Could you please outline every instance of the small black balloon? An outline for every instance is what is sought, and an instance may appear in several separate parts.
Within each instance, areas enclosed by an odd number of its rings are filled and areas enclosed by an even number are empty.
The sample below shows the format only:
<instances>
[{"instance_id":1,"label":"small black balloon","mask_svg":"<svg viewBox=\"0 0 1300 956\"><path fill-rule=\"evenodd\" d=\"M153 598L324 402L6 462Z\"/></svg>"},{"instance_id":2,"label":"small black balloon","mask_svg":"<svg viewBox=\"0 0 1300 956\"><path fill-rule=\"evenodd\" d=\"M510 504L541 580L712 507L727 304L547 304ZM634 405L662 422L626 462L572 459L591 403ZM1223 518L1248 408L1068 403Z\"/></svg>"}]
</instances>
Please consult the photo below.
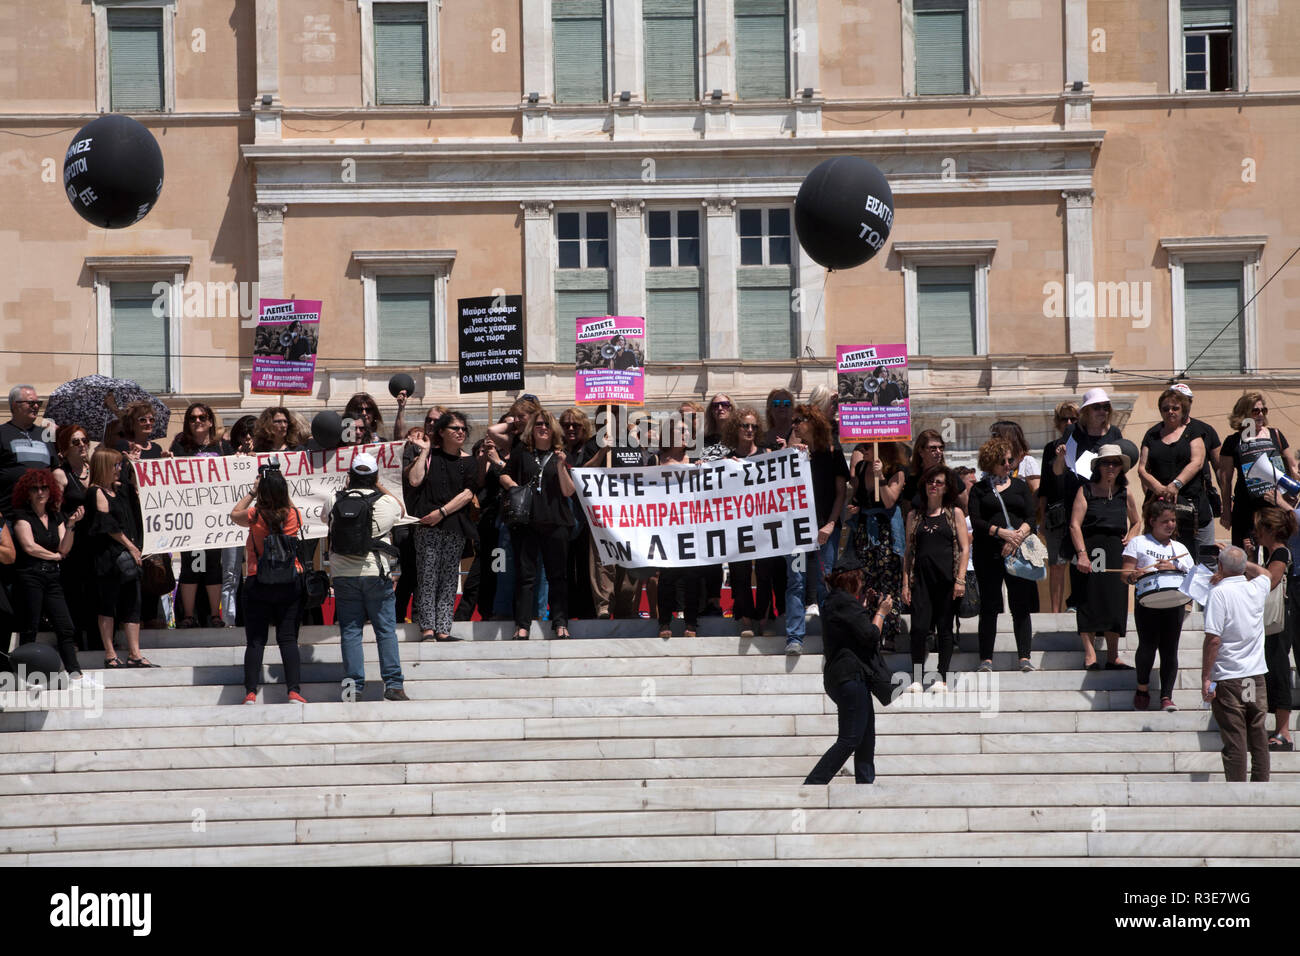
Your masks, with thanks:
<instances>
[{"instance_id":1,"label":"small black balloon","mask_svg":"<svg viewBox=\"0 0 1300 956\"><path fill-rule=\"evenodd\" d=\"M338 413L330 410L324 410L315 415L311 424L311 429L313 437L322 449L331 450L338 447L342 441L343 423Z\"/></svg>"},{"instance_id":2,"label":"small black balloon","mask_svg":"<svg viewBox=\"0 0 1300 956\"><path fill-rule=\"evenodd\" d=\"M795 210L795 230L801 246L813 260L829 269L848 269L869 261L884 245L892 228L894 203L891 189L883 174L875 165L859 157L845 156L826 160L813 169L804 180L797 195Z\"/></svg>"},{"instance_id":3,"label":"small black balloon","mask_svg":"<svg viewBox=\"0 0 1300 956\"><path fill-rule=\"evenodd\" d=\"M73 207L88 222L106 228L125 228L144 218L154 206L162 189L164 172L162 152L155 138L146 127L132 118L118 114L108 114L89 123L76 134L65 156L64 169L65 190Z\"/></svg>"},{"instance_id":4,"label":"small black balloon","mask_svg":"<svg viewBox=\"0 0 1300 956\"><path fill-rule=\"evenodd\" d=\"M35 642L21 645L9 655L9 665L16 674L20 668L29 677L36 675L46 678L59 674L64 665L57 650L49 645Z\"/></svg>"},{"instance_id":5,"label":"small black balloon","mask_svg":"<svg viewBox=\"0 0 1300 956\"><path fill-rule=\"evenodd\" d=\"M415 386L414 380L409 374L400 372L394 374L390 379L388 386L388 390L392 396L397 397L398 393L402 391L406 392L408 397L414 394Z\"/></svg>"}]
</instances>

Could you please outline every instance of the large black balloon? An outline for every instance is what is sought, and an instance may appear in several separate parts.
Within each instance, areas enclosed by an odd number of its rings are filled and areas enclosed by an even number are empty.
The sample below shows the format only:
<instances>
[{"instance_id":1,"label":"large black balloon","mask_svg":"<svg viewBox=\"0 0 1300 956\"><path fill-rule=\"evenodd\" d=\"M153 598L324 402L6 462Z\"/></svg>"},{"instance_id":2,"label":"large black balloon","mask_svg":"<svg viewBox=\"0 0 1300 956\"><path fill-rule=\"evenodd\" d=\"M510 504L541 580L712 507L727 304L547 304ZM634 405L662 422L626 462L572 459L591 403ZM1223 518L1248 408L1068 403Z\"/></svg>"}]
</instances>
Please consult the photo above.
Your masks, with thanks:
<instances>
[{"instance_id":1,"label":"large black balloon","mask_svg":"<svg viewBox=\"0 0 1300 956\"><path fill-rule=\"evenodd\" d=\"M338 413L330 410L323 410L315 415L311 424L312 435L322 449L331 450L338 447L342 442L343 422Z\"/></svg>"},{"instance_id":2,"label":"large black balloon","mask_svg":"<svg viewBox=\"0 0 1300 956\"><path fill-rule=\"evenodd\" d=\"M885 245L892 227L894 200L889 185L881 171L871 163L858 157L846 156L826 160L813 169L802 183L796 198L795 215L795 230L801 246L813 260L829 269L848 269L868 261Z\"/></svg>"},{"instance_id":3,"label":"large black balloon","mask_svg":"<svg viewBox=\"0 0 1300 956\"><path fill-rule=\"evenodd\" d=\"M413 378L407 373L398 372L391 377L388 386L391 395L397 397L398 393L402 391L406 391L408 398L414 394L415 386Z\"/></svg>"},{"instance_id":4,"label":"large black balloon","mask_svg":"<svg viewBox=\"0 0 1300 956\"><path fill-rule=\"evenodd\" d=\"M65 190L73 207L86 221L105 228L123 228L142 220L154 206L162 189L164 172L162 152L153 135L137 120L118 114L108 114L84 126L75 136L65 156L64 171Z\"/></svg>"},{"instance_id":5,"label":"large black balloon","mask_svg":"<svg viewBox=\"0 0 1300 956\"><path fill-rule=\"evenodd\" d=\"M50 645L35 642L21 645L8 656L8 669L17 674L21 670L28 678L35 677L47 679L62 672L63 662L57 650Z\"/></svg>"}]
</instances>

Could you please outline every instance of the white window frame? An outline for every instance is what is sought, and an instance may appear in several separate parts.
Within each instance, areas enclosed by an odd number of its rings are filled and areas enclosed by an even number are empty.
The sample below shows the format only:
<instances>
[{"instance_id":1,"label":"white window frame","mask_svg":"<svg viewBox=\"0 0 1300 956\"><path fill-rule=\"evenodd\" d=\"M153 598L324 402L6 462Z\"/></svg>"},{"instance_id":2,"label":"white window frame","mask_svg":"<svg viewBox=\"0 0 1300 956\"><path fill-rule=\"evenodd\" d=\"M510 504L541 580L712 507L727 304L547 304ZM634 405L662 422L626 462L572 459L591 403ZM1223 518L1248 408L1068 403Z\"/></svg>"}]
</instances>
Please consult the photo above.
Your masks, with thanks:
<instances>
[{"instance_id":1,"label":"white window frame","mask_svg":"<svg viewBox=\"0 0 1300 956\"><path fill-rule=\"evenodd\" d=\"M175 26L176 0L90 0L95 33L95 82L96 110L102 114L112 111L108 16L109 9L158 9L162 11L163 69L162 85L164 100L162 113L173 113L176 109L175 74ZM156 113L152 110L134 111L140 113Z\"/></svg>"},{"instance_id":2,"label":"white window frame","mask_svg":"<svg viewBox=\"0 0 1300 956\"><path fill-rule=\"evenodd\" d=\"M183 286L192 261L192 256L105 256L85 257L84 266L91 273L95 298L97 335L97 372L111 378L113 373L112 322L112 304L111 287L114 282L139 282L168 283L168 339L170 346L167 356L168 376L172 394L183 392L182 367Z\"/></svg>"},{"instance_id":3,"label":"white window frame","mask_svg":"<svg viewBox=\"0 0 1300 956\"><path fill-rule=\"evenodd\" d=\"M1185 284L1185 265L1190 262L1240 262L1242 266L1242 298L1245 308L1242 317L1244 374L1258 369L1258 333L1260 318L1260 304L1256 298L1257 274L1267 236L1235 236L1231 237L1180 237L1162 238L1159 245L1167 252L1170 273L1173 350L1173 366L1176 372L1184 372L1191 356L1187 355Z\"/></svg>"},{"instance_id":4,"label":"white window frame","mask_svg":"<svg viewBox=\"0 0 1300 956\"><path fill-rule=\"evenodd\" d=\"M567 207L554 210L551 234L554 245L551 260L556 271L567 272L592 269L604 269L612 274L615 270L615 249L613 217L608 208L582 208ZM560 266L558 261L560 238L558 234L558 222L560 214L577 214L579 218L579 241L580 262L578 266ZM588 214L598 214L606 217L608 231L605 240L607 247L607 265L594 267L588 265L588 242L594 241L587 236ZM571 238L563 241L573 241Z\"/></svg>"},{"instance_id":5,"label":"white window frame","mask_svg":"<svg viewBox=\"0 0 1300 956\"><path fill-rule=\"evenodd\" d=\"M645 213L644 242L644 260L647 270L656 270L686 268L699 268L702 275L706 260L705 240L703 234L705 226L705 215L703 209L696 209L685 206L674 206L647 209ZM671 263L667 266L655 266L650 264L650 240L662 241L666 238L670 243ZM670 213L670 233L668 237L651 237L649 230L649 218L652 213ZM694 238L698 245L698 262L694 265L681 265L679 261L679 241L684 238ZM698 234L693 237L682 236L679 232L679 213L694 213L697 218Z\"/></svg>"},{"instance_id":6,"label":"white window frame","mask_svg":"<svg viewBox=\"0 0 1300 956\"><path fill-rule=\"evenodd\" d=\"M456 256L456 250L408 250L404 251L354 251L351 258L359 265L363 292L363 313L365 366L379 366L378 345L379 328L377 278L381 276L431 276L434 280L434 364L444 364L454 360L449 351L447 324L447 291L450 275Z\"/></svg>"},{"instance_id":7,"label":"white window frame","mask_svg":"<svg viewBox=\"0 0 1300 956\"><path fill-rule=\"evenodd\" d=\"M796 257L797 240L794 230L794 208L780 203L763 205L747 204L736 208L736 263L737 269L791 266L797 267ZM742 257L742 240L754 236L744 236L740 225L742 212L756 210L762 211L762 263L744 263ZM786 263L770 263L770 240L773 234L770 229L770 213L773 209L788 211L790 223L790 231L788 235L790 242L790 261Z\"/></svg>"},{"instance_id":8,"label":"white window frame","mask_svg":"<svg viewBox=\"0 0 1300 956\"><path fill-rule=\"evenodd\" d=\"M901 0L902 31L902 85L903 95L909 97L922 97L926 99L942 98L943 94L918 94L916 90L915 69L916 64L915 37L915 12L913 0ZM962 94L946 94L952 96L979 96L981 87L980 24L980 0L967 0L967 46L968 52L967 77L969 92Z\"/></svg>"},{"instance_id":9,"label":"white window frame","mask_svg":"<svg viewBox=\"0 0 1300 956\"><path fill-rule=\"evenodd\" d=\"M1233 36L1235 63L1234 84L1230 91L1187 90L1183 38L1185 34L1182 25L1182 0L1168 0L1169 86L1170 92L1194 95L1221 95L1226 92L1244 92L1249 90L1248 66L1249 62L1249 0L1235 0Z\"/></svg>"},{"instance_id":10,"label":"white window frame","mask_svg":"<svg viewBox=\"0 0 1300 956\"><path fill-rule=\"evenodd\" d=\"M389 110L420 110L439 105L441 97L439 49L439 28L438 13L442 5L440 0L357 0L360 15L362 104L366 108ZM375 2L388 3L419 3L427 7L427 45L429 103L416 105L377 105L375 63L373 7Z\"/></svg>"},{"instance_id":11,"label":"white window frame","mask_svg":"<svg viewBox=\"0 0 1300 956\"><path fill-rule=\"evenodd\" d=\"M919 296L917 274L917 266L945 266L970 265L975 267L975 356L987 356L989 352L988 276L997 245L997 240L946 240L942 241L900 241L892 244L892 251L899 255L903 271L906 339L909 354L919 354Z\"/></svg>"}]
</instances>

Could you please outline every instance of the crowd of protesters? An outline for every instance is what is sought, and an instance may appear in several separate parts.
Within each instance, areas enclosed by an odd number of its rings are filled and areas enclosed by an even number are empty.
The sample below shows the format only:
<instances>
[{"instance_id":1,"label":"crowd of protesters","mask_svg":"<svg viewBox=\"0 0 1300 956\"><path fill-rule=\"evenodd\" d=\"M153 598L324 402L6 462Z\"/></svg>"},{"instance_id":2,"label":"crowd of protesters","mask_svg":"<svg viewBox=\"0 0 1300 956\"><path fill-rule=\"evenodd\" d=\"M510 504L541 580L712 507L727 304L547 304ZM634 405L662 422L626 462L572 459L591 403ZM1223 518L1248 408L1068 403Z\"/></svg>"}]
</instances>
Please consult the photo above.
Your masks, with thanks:
<instances>
[{"instance_id":1,"label":"crowd of protesters","mask_svg":"<svg viewBox=\"0 0 1300 956\"><path fill-rule=\"evenodd\" d=\"M395 625L411 617L426 640L454 641L454 621L509 620L515 639L527 639L540 619L557 639L569 638L571 618L657 619L660 638L671 638L679 614L687 637L697 635L703 618L724 616L724 582L729 581L732 624L742 638L781 631L788 655L802 653L808 619L848 593L867 607L875 646L891 653L905 635L920 692L930 652L939 654L929 687L945 690L959 646L958 617L977 617L979 671L992 671L999 616L1010 610L1018 670L1034 671L1030 615L1039 610L1039 588L1025 561L1045 575L1049 610L1074 610L1086 669L1136 670L1135 709L1149 708L1157 657L1160 708L1171 711L1184 606L1134 606L1138 645L1134 665L1119 660L1133 585L1150 573L1175 574L1216 557L1215 519L1249 558L1248 573L1283 588L1294 573L1295 503L1255 481L1250 468L1264 457L1274 473L1300 479L1294 454L1258 392L1245 392L1233 408L1226 440L1191 414L1193 392L1180 383L1159 396L1160 419L1136 445L1123 438L1102 388L1054 409L1055 436L1036 460L1017 422L996 421L977 453L978 469L949 467L942 434L923 430L910 448L898 442L838 444L835 392L818 386L801 402L788 389L774 389L760 409L717 393L706 406L686 401L661 435L656 421L614 409L603 435L582 408L547 409L531 394L519 399L472 445L466 415L437 405L408 429L404 392L391 428L370 394L353 395L343 414L354 423L347 444L404 441L401 487L383 487L374 458L359 451L329 518L362 523L359 544L333 528L325 549L343 642L344 698L358 700L365 689L360 637L368 620L377 635L385 698L405 701ZM26 643L48 627L72 679L83 679L76 652L102 648L105 668L153 667L140 646L140 626L165 626L162 600L174 594L176 628L243 626L247 632L246 701L258 700L264 646L274 625L290 699L300 700L297 627L320 613L308 587L320 542L301 540L302 516L277 468L265 468L230 520L249 531L246 546L183 553L175 581L170 556L143 557L142 515L131 463L147 459L315 450L307 422L279 405L224 426L210 405L192 402L166 451L155 439L155 405L133 402L100 434L73 422L47 432L34 388L18 385L9 393L10 421L0 426L0 623ZM626 568L601 562L571 475L571 468L693 467L792 447L808 460L818 534L812 552L697 567ZM1293 587L1282 620L1262 646L1268 702L1276 723L1269 748L1291 750L1289 650L1300 660ZM852 573L835 585L831 570L843 557Z\"/></svg>"}]
</instances>

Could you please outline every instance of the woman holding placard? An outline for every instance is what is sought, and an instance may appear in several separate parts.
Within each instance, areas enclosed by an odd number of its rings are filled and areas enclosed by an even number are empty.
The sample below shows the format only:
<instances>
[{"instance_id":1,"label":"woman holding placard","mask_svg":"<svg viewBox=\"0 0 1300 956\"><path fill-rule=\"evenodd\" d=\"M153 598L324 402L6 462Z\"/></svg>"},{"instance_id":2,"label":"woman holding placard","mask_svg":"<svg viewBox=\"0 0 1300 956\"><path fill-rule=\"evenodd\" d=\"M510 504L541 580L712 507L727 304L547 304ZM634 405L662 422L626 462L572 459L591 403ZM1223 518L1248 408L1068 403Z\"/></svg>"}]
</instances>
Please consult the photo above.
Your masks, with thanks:
<instances>
[{"instance_id":1,"label":"woman holding placard","mask_svg":"<svg viewBox=\"0 0 1300 956\"><path fill-rule=\"evenodd\" d=\"M783 572L783 559L778 557L760 559L753 561L732 561L729 566L733 607L733 619L739 623L741 638L755 637L755 628L772 612L774 599L783 607L784 591L776 593L773 584L774 573L773 564ZM761 428L757 411L749 406L737 410L734 415L725 421L722 442L732 450L734 459L743 459L765 453L757 442ZM757 596L751 585L751 579L757 589Z\"/></svg>"},{"instance_id":2,"label":"woman holding placard","mask_svg":"<svg viewBox=\"0 0 1300 956\"><path fill-rule=\"evenodd\" d=\"M884 652L894 652L901 627L901 619L904 542L905 535L903 495L907 477L905 451L898 442L863 443L854 450L852 474L848 491L848 514L857 520L853 531L853 548L864 567L869 587L882 596L888 595L892 600L881 629L881 647Z\"/></svg>"},{"instance_id":3,"label":"woman holding placard","mask_svg":"<svg viewBox=\"0 0 1300 956\"><path fill-rule=\"evenodd\" d=\"M1190 598L1178 591L1182 577L1194 564L1185 545L1176 540L1177 514L1174 503L1163 497L1149 499L1142 512L1148 532L1129 541L1123 552L1124 581L1138 586L1134 617L1140 643L1135 656L1137 687L1134 697L1134 710L1145 711L1150 707L1149 676L1158 651L1160 658L1161 708L1167 712L1178 710L1172 699L1178 668L1178 647L1185 607Z\"/></svg>"}]
</instances>

